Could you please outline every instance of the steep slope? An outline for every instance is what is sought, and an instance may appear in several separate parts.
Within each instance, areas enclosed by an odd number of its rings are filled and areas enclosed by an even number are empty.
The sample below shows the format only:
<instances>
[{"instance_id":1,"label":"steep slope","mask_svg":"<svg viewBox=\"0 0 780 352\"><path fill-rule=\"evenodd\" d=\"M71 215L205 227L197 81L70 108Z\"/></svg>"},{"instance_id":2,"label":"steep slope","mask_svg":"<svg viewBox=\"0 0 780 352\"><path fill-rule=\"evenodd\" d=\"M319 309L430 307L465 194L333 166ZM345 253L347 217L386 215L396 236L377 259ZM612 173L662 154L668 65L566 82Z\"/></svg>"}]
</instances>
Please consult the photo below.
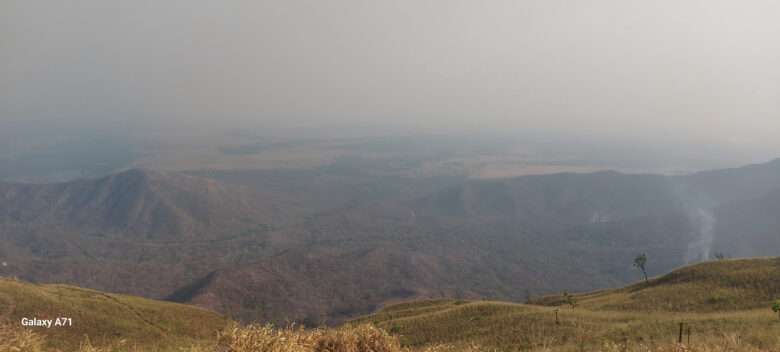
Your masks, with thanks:
<instances>
[{"instance_id":1,"label":"steep slope","mask_svg":"<svg viewBox=\"0 0 780 352\"><path fill-rule=\"evenodd\" d=\"M87 335L95 345L101 345L126 340L126 346L138 346L148 348L162 349L213 342L217 332L225 327L228 322L225 318L213 312L200 308L167 302L149 300L136 297L112 294L64 285L37 285L9 279L0 278L0 323L7 323L18 327L23 318L53 319L69 317L70 321L61 326L41 327L25 327L45 337L51 344L52 350L75 350Z\"/></svg>"}]
</instances>

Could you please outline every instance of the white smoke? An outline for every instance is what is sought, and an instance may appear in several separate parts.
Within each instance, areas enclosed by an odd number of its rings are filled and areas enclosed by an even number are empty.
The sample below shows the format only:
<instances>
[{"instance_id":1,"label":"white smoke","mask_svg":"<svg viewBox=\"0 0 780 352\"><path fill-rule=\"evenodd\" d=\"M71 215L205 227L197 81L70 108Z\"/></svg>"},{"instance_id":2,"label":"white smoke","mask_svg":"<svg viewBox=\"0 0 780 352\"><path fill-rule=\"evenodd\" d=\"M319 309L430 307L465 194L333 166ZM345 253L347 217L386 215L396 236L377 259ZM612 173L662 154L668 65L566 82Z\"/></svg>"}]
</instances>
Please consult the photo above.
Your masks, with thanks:
<instances>
[{"instance_id":1,"label":"white smoke","mask_svg":"<svg viewBox=\"0 0 780 352\"><path fill-rule=\"evenodd\" d=\"M689 244L686 259L687 263L699 261L705 261L710 259L714 238L714 233L716 225L716 218L711 210L701 208L697 208L695 211L691 212L691 222L697 230L695 234L694 241Z\"/></svg>"}]
</instances>

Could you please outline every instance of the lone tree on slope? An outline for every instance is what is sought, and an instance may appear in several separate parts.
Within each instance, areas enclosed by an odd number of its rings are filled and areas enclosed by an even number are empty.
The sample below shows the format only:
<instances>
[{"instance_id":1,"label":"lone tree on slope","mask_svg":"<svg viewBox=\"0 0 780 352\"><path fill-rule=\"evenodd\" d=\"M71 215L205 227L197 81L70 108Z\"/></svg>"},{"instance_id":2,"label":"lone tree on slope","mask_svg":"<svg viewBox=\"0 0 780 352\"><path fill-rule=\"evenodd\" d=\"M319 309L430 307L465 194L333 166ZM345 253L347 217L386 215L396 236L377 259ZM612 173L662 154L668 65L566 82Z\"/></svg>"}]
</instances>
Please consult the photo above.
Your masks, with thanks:
<instances>
[{"instance_id":1,"label":"lone tree on slope","mask_svg":"<svg viewBox=\"0 0 780 352\"><path fill-rule=\"evenodd\" d=\"M577 304L576 298L572 295L567 292L569 291L564 291L563 293L563 297L566 304L571 305L569 306L573 309L576 308Z\"/></svg>"},{"instance_id":2,"label":"lone tree on slope","mask_svg":"<svg viewBox=\"0 0 780 352\"><path fill-rule=\"evenodd\" d=\"M647 258L646 254L642 253L644 254L639 255L634 259L634 263L633 265L640 270L644 276L645 282L647 282L648 281L648 277L646 269Z\"/></svg>"},{"instance_id":3,"label":"lone tree on slope","mask_svg":"<svg viewBox=\"0 0 780 352\"><path fill-rule=\"evenodd\" d=\"M777 313L778 313L778 317L780 318L780 298L773 303L772 310Z\"/></svg>"}]
</instances>

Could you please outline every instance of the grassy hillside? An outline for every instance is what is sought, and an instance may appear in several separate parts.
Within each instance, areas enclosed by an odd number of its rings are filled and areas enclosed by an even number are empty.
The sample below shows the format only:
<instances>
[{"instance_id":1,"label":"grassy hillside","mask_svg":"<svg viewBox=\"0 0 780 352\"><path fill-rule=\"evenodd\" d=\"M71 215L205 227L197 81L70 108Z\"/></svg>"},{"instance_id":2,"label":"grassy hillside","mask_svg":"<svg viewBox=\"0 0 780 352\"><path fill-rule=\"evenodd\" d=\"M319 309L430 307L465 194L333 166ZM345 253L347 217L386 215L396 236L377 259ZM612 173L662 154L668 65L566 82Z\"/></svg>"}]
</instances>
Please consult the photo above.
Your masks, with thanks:
<instances>
[{"instance_id":1,"label":"grassy hillside","mask_svg":"<svg viewBox=\"0 0 780 352\"><path fill-rule=\"evenodd\" d=\"M279 329L262 325L238 326L211 312L191 307L58 285L34 285L11 280L0 280L0 351L70 351L93 352L208 351L253 352L264 351L287 352L458 352L507 351L562 352L588 351L619 352L766 352L780 350L780 320L770 308L770 302L779 292L776 278L780 269L780 259L731 260L694 265L651 280L624 288L573 295L574 308L561 296L541 297L529 305L494 301L432 300L402 303L386 307L378 313L358 319L340 328L307 330L295 327ZM74 327L45 329L12 327L25 315L49 319L59 316L72 317ZM684 346L676 345L680 322L686 323ZM109 344L109 348L93 349L80 344L87 335L96 346ZM34 348L38 343L49 343L48 347ZM689 344L687 330L689 326L691 332Z\"/></svg>"},{"instance_id":2,"label":"grassy hillside","mask_svg":"<svg viewBox=\"0 0 780 352\"><path fill-rule=\"evenodd\" d=\"M178 350L178 347L196 345L206 342L213 342L218 332L226 326L227 320L216 313L195 307L128 296L111 294L64 285L38 285L7 279L0 279L0 324L13 328L21 329L21 318L55 319L62 316L72 319L72 326L33 327L23 328L45 338L51 350L71 351L76 349L88 337L95 346L122 342L125 346L132 347L138 346L151 350Z\"/></svg>"},{"instance_id":3,"label":"grassy hillside","mask_svg":"<svg viewBox=\"0 0 780 352\"><path fill-rule=\"evenodd\" d=\"M620 289L573 295L580 307L595 310L604 310L684 312L718 312L765 308L775 299L780 298L780 258L764 258L762 259L744 259L715 261L689 266L676 270L671 273ZM553 306L565 304L564 299L560 294L533 300L535 304Z\"/></svg>"},{"instance_id":4,"label":"grassy hillside","mask_svg":"<svg viewBox=\"0 0 780 352\"><path fill-rule=\"evenodd\" d=\"M770 308L772 299L780 297L780 259L758 259L754 260L734 260L706 263L683 268L661 277L620 289L573 295L576 307L572 308L562 296L550 296L534 300L532 305L485 301L442 300L404 303L387 307L375 314L358 319L358 323L369 322L400 336L403 344L417 347L444 344L463 347L475 344L486 348L508 351L550 348L563 351L590 350L608 345L617 345L619 351L628 346L629 350L643 346L653 348L671 344L677 340L680 322L687 323L685 339L687 343L687 326L691 326L692 344L700 344L715 341L733 341L735 352L757 348L772 350L780 349L780 321Z\"/></svg>"}]
</instances>

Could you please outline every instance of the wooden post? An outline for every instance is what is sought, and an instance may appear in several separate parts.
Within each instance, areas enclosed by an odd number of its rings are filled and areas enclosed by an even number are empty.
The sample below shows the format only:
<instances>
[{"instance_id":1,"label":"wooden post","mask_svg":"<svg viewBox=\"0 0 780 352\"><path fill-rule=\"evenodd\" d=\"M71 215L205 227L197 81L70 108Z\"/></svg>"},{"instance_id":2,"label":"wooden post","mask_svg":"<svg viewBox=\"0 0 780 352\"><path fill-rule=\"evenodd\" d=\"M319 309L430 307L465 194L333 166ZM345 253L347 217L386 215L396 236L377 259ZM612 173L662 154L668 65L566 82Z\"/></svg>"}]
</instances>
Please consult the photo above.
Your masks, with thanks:
<instances>
[{"instance_id":1,"label":"wooden post","mask_svg":"<svg viewBox=\"0 0 780 352\"><path fill-rule=\"evenodd\" d=\"M555 323L556 325L560 325L559 318L559 314L558 316L559 310L560 309L555 309Z\"/></svg>"},{"instance_id":2,"label":"wooden post","mask_svg":"<svg viewBox=\"0 0 780 352\"><path fill-rule=\"evenodd\" d=\"M690 346L691 344L691 328L689 325L687 328L687 345Z\"/></svg>"},{"instance_id":3,"label":"wooden post","mask_svg":"<svg viewBox=\"0 0 780 352\"><path fill-rule=\"evenodd\" d=\"M678 340L678 344L682 344L683 340L683 336L684 324L683 322L680 322L679 335Z\"/></svg>"}]
</instances>

